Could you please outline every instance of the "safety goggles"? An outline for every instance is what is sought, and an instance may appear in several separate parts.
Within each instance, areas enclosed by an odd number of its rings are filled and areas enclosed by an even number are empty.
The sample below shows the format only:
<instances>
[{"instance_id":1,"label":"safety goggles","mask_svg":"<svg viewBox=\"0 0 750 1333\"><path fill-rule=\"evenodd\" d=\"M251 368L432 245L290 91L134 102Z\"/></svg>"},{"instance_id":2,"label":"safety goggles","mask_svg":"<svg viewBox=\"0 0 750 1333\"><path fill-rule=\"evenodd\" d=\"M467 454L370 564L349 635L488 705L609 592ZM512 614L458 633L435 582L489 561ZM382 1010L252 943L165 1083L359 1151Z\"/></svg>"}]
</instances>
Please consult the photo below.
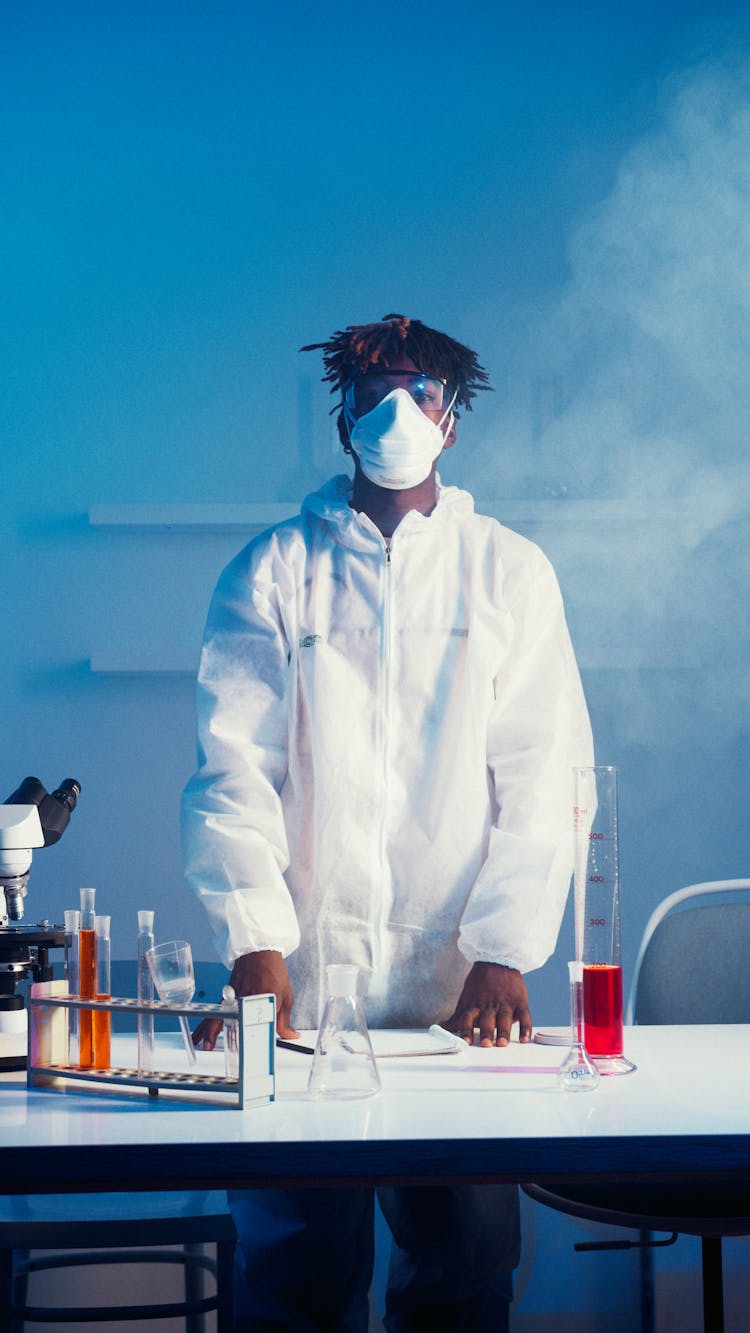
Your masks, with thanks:
<instances>
[{"instance_id":1,"label":"safety goggles","mask_svg":"<svg viewBox=\"0 0 750 1333\"><path fill-rule=\"evenodd\" d=\"M370 372L353 381L347 388L344 397L345 405L355 420L372 410L395 388L404 388L423 412L446 412L455 400L455 390L442 379L423 374L384 369Z\"/></svg>"}]
</instances>

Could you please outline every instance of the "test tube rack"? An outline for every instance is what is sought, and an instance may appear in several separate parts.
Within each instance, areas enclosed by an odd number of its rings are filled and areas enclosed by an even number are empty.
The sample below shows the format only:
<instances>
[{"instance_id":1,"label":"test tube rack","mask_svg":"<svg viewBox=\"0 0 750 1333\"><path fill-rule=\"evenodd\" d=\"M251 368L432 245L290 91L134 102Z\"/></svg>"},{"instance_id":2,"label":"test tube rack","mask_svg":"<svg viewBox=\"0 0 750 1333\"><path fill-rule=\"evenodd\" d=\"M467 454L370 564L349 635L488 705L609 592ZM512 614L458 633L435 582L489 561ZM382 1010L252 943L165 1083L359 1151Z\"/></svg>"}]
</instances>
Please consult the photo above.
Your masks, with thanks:
<instances>
[{"instance_id":1,"label":"test tube rack","mask_svg":"<svg viewBox=\"0 0 750 1333\"><path fill-rule=\"evenodd\" d=\"M106 1000L93 1000L70 996L42 996L29 998L29 1044L27 1083L29 1088L65 1091L76 1085L93 1085L92 1090L105 1093L125 1088L145 1089L151 1098L166 1092L178 1093L182 1100L193 1100L240 1109L266 1104L275 1099L275 998L272 993L241 998L233 1004L190 1003L175 1005L162 1001L141 1002L128 998L112 997ZM45 1029L49 1028L51 1011L85 1010L132 1014L147 1013L178 1018L183 1015L196 1020L212 1016L238 1023L238 1074L237 1078L197 1073L194 1067L188 1072L147 1070L126 1066L103 1069L86 1069L54 1058L44 1059Z\"/></svg>"}]
</instances>

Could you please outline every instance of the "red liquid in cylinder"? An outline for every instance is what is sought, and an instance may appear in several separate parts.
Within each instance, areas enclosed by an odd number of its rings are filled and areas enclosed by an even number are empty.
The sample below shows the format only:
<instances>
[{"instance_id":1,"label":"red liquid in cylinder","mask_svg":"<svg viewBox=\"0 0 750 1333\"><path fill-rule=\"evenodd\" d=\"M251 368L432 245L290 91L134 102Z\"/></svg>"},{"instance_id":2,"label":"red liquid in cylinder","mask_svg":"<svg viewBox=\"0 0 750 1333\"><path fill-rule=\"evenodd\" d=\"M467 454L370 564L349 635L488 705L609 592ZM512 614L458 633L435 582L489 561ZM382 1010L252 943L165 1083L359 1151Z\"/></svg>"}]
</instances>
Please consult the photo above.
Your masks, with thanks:
<instances>
[{"instance_id":1,"label":"red liquid in cylinder","mask_svg":"<svg viewBox=\"0 0 750 1333\"><path fill-rule=\"evenodd\" d=\"M593 1056L618 1056L623 1054L623 1018L622 969L618 966L599 964L583 966L583 979L584 1040L587 1052Z\"/></svg>"}]
</instances>

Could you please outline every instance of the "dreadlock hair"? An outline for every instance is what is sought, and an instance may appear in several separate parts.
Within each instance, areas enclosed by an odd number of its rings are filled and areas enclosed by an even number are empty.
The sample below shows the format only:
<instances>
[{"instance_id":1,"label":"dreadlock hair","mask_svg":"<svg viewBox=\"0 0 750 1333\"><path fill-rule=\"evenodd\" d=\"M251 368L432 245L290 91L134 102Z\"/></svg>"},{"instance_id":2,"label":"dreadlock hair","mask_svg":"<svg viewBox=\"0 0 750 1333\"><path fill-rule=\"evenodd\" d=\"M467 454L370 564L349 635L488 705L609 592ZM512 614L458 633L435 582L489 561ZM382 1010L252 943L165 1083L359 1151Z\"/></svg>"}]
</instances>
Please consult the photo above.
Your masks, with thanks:
<instances>
[{"instance_id":1,"label":"dreadlock hair","mask_svg":"<svg viewBox=\"0 0 750 1333\"><path fill-rule=\"evenodd\" d=\"M399 314L387 314L377 323L347 326L345 330L335 332L328 341L304 346L301 351L322 350L325 371L323 382L332 383L331 393L343 393L352 381L371 370L379 368L387 369L392 362L406 356L425 374L445 380L456 390L456 405L471 410L471 401L478 391L489 390L488 375L481 366L474 351L446 335L422 323ZM345 450L349 453L348 432L341 412L338 419L338 428Z\"/></svg>"}]
</instances>

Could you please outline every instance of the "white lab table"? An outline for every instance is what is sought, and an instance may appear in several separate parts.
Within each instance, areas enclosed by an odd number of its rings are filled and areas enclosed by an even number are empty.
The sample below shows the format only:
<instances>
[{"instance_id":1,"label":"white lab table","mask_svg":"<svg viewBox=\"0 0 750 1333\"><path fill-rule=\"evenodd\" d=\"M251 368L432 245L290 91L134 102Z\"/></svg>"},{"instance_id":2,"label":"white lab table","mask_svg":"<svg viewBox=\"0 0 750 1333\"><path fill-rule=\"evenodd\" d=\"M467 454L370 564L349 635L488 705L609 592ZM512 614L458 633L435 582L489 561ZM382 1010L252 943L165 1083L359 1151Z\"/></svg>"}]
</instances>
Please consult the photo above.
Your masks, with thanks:
<instances>
[{"instance_id":1,"label":"white lab table","mask_svg":"<svg viewBox=\"0 0 750 1333\"><path fill-rule=\"evenodd\" d=\"M82 1192L106 1190L210 1189L267 1185L404 1181L423 1183L451 1180L540 1181L680 1178L750 1180L750 1026L687 1026L626 1029L625 1052L638 1066L631 1075L603 1079L594 1093L570 1094L557 1090L555 1077L538 1069L559 1064L564 1049L514 1043L506 1049L467 1048L466 1057L438 1056L379 1060L382 1093L370 1099L336 1102L312 1101L304 1090L311 1057L277 1050L277 1101L243 1111L145 1095L26 1089L23 1074L0 1077L0 1192ZM203 1056L214 1068L220 1055Z\"/></svg>"}]
</instances>

